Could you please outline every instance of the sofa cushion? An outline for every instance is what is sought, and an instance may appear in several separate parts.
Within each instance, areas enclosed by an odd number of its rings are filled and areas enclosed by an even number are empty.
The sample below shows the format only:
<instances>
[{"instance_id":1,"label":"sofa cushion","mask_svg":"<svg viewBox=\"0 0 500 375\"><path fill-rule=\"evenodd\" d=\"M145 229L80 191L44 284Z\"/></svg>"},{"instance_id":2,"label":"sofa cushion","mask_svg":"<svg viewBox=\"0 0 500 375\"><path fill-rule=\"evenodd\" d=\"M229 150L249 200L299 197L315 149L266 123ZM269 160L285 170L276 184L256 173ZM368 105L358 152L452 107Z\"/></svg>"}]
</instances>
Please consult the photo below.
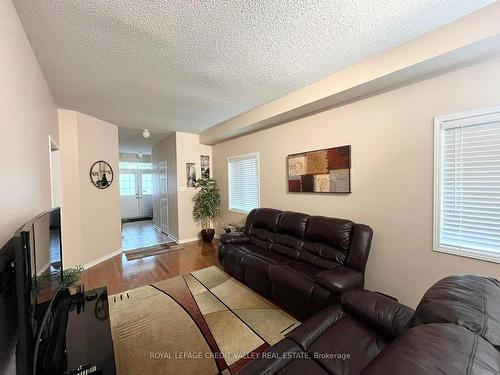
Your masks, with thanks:
<instances>
[{"instance_id":1,"label":"sofa cushion","mask_svg":"<svg viewBox=\"0 0 500 375\"><path fill-rule=\"evenodd\" d=\"M284 265L280 268L283 268L277 272L282 275L287 275L284 277L291 278L302 278L310 280L314 280L317 274L322 271L322 269L306 263L298 261L294 261L294 262Z\"/></svg>"},{"instance_id":2,"label":"sofa cushion","mask_svg":"<svg viewBox=\"0 0 500 375\"><path fill-rule=\"evenodd\" d=\"M362 273L343 266L338 266L330 270L325 270L317 274L314 281L331 292L340 294L350 290L361 289L364 283L364 277Z\"/></svg>"},{"instance_id":3,"label":"sofa cushion","mask_svg":"<svg viewBox=\"0 0 500 375\"><path fill-rule=\"evenodd\" d=\"M289 264L272 266L269 269L269 278L272 284L272 298L291 313L296 315L300 319L309 317L312 313L316 312L325 307L329 300L330 295L328 291L319 285L314 283L315 275L322 270L303 262L295 262Z\"/></svg>"},{"instance_id":4,"label":"sofa cushion","mask_svg":"<svg viewBox=\"0 0 500 375\"><path fill-rule=\"evenodd\" d=\"M348 220L316 216L312 216L309 220L306 231L306 238L308 241L322 243L342 251L344 252L348 252L353 227L354 223Z\"/></svg>"},{"instance_id":5,"label":"sofa cushion","mask_svg":"<svg viewBox=\"0 0 500 375\"><path fill-rule=\"evenodd\" d=\"M271 246L274 233L268 230L260 228L253 228L251 232L250 238L249 242L263 249L269 250Z\"/></svg>"},{"instance_id":6,"label":"sofa cushion","mask_svg":"<svg viewBox=\"0 0 500 375\"><path fill-rule=\"evenodd\" d=\"M308 221L311 216L301 213L286 211L282 213L278 223L277 232L290 235L300 239L304 238Z\"/></svg>"},{"instance_id":7,"label":"sofa cushion","mask_svg":"<svg viewBox=\"0 0 500 375\"><path fill-rule=\"evenodd\" d=\"M416 310L415 316L410 323L410 326L432 323L454 323L462 326L478 334L500 350L500 282L492 278L470 275L446 277L435 284L425 293Z\"/></svg>"},{"instance_id":8,"label":"sofa cushion","mask_svg":"<svg viewBox=\"0 0 500 375\"><path fill-rule=\"evenodd\" d=\"M255 211L253 218L253 228L258 228L265 229L272 232L276 232L280 215L282 211L276 209L266 208L260 208Z\"/></svg>"},{"instance_id":9,"label":"sofa cushion","mask_svg":"<svg viewBox=\"0 0 500 375\"><path fill-rule=\"evenodd\" d=\"M264 250L257 248L258 249L251 252L252 253L247 253L243 258L241 263L244 268L247 269L264 274L266 278L268 277L269 267L273 265L280 264L284 264L293 262L293 259L292 259L274 251Z\"/></svg>"},{"instance_id":10,"label":"sofa cushion","mask_svg":"<svg viewBox=\"0 0 500 375\"><path fill-rule=\"evenodd\" d=\"M500 374L500 353L484 339L473 332L455 324L442 323L422 325L409 330L395 340L378 356L365 369L361 374L370 375L400 374L411 375L458 374L482 375Z\"/></svg>"},{"instance_id":11,"label":"sofa cushion","mask_svg":"<svg viewBox=\"0 0 500 375\"><path fill-rule=\"evenodd\" d=\"M303 375L307 374L322 375L326 375L330 374L326 371L316 362L307 355L305 353L304 358L298 358L294 359L287 364L279 373L281 375Z\"/></svg>"},{"instance_id":12,"label":"sofa cushion","mask_svg":"<svg viewBox=\"0 0 500 375\"><path fill-rule=\"evenodd\" d=\"M299 259L312 265L325 269L332 269L339 265L344 264L346 258L346 254L341 251L322 243L305 240L303 244Z\"/></svg>"},{"instance_id":13,"label":"sofa cushion","mask_svg":"<svg viewBox=\"0 0 500 375\"><path fill-rule=\"evenodd\" d=\"M242 232L235 232L231 233L225 233L220 236L220 242L224 244L232 244L245 243L249 242L250 238L249 237L246 233Z\"/></svg>"},{"instance_id":14,"label":"sofa cushion","mask_svg":"<svg viewBox=\"0 0 500 375\"><path fill-rule=\"evenodd\" d=\"M271 250L278 252L294 259L298 259L303 245L303 240L288 234L277 233L274 234L271 246Z\"/></svg>"},{"instance_id":15,"label":"sofa cushion","mask_svg":"<svg viewBox=\"0 0 500 375\"><path fill-rule=\"evenodd\" d=\"M344 315L341 319L331 326L313 343L309 347L308 351L330 374L341 374L345 375L358 374L385 348L388 343L388 339L379 333L369 325L350 315Z\"/></svg>"}]
</instances>

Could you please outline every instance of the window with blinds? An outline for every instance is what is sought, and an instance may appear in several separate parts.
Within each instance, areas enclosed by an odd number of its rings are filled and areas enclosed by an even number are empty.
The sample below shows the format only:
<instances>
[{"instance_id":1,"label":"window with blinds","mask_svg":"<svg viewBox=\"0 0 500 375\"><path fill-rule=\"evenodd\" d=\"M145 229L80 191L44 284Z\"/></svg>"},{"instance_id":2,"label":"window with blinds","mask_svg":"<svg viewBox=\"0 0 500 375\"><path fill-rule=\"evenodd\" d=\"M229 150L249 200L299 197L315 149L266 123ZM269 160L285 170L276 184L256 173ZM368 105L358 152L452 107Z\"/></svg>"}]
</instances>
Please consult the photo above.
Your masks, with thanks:
<instances>
[{"instance_id":1,"label":"window with blinds","mask_svg":"<svg viewBox=\"0 0 500 375\"><path fill-rule=\"evenodd\" d=\"M241 155L228 158L228 205L229 210L243 213L247 213L253 209L259 207L259 153L253 153L251 154Z\"/></svg>"},{"instance_id":2,"label":"window with blinds","mask_svg":"<svg viewBox=\"0 0 500 375\"><path fill-rule=\"evenodd\" d=\"M500 108L472 113L440 117L436 118L435 195L435 212L434 245L435 250L487 260L500 262Z\"/></svg>"}]
</instances>

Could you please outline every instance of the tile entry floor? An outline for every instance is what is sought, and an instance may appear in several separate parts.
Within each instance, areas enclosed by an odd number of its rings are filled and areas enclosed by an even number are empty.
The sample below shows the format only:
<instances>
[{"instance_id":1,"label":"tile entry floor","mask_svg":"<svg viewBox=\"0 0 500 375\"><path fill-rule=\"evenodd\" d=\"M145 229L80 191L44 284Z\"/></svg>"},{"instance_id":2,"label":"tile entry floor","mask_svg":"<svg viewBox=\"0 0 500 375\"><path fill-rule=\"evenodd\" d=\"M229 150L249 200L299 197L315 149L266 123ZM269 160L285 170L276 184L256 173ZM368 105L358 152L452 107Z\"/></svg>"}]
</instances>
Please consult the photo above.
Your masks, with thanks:
<instances>
[{"instance_id":1,"label":"tile entry floor","mask_svg":"<svg viewBox=\"0 0 500 375\"><path fill-rule=\"evenodd\" d=\"M174 242L167 236L156 229L151 220L144 220L146 221L141 221L126 223L122 224L122 247L123 251L146 247L168 242Z\"/></svg>"}]
</instances>

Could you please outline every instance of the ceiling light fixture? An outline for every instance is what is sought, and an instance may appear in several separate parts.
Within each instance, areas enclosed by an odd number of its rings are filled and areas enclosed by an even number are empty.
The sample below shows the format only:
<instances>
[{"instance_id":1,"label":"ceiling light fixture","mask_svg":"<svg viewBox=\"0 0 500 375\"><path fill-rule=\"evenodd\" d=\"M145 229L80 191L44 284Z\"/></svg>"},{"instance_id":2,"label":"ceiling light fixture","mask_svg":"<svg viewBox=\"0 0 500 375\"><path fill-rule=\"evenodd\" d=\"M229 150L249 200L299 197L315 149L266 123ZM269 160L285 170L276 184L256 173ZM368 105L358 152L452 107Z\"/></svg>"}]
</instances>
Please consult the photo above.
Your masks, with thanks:
<instances>
[{"instance_id":1,"label":"ceiling light fixture","mask_svg":"<svg viewBox=\"0 0 500 375\"><path fill-rule=\"evenodd\" d=\"M144 138L148 138L150 137L150 133L148 129L144 129L142 133L142 135Z\"/></svg>"}]
</instances>

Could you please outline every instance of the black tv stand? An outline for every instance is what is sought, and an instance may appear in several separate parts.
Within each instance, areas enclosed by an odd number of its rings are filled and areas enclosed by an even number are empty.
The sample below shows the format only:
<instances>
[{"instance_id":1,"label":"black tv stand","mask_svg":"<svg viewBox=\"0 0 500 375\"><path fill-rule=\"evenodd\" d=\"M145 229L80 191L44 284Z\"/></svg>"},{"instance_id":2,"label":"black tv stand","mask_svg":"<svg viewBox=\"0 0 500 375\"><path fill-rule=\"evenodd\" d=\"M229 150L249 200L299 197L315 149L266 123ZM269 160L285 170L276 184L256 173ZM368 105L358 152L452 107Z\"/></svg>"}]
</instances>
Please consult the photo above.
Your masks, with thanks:
<instances>
[{"instance_id":1,"label":"black tv stand","mask_svg":"<svg viewBox=\"0 0 500 375\"><path fill-rule=\"evenodd\" d=\"M47 349L42 358L37 359L37 364L46 363L39 372L62 375L112 375L116 374L113 346L109 316L107 293L106 287L72 294L67 294L57 302L54 312L54 322ZM52 372L47 372L50 368Z\"/></svg>"}]
</instances>

